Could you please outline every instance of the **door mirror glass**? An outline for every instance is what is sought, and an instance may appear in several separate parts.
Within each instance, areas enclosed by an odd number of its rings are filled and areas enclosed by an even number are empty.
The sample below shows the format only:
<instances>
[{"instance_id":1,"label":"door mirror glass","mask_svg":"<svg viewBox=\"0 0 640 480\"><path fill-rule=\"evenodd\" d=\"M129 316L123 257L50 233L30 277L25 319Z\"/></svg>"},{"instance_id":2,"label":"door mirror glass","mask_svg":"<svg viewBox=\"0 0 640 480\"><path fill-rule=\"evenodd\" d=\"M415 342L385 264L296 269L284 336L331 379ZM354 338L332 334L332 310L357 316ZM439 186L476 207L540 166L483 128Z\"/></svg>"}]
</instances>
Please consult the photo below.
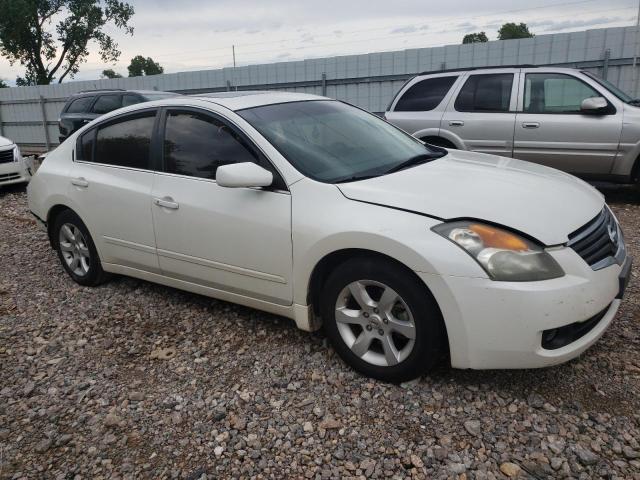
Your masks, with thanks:
<instances>
[{"instance_id":1,"label":"door mirror glass","mask_svg":"<svg viewBox=\"0 0 640 480\"><path fill-rule=\"evenodd\" d=\"M581 111L588 113L598 113L602 111L608 107L608 103L606 99L602 97L591 97L583 100L581 104Z\"/></svg>"},{"instance_id":2,"label":"door mirror glass","mask_svg":"<svg viewBox=\"0 0 640 480\"><path fill-rule=\"evenodd\" d=\"M270 186L273 182L273 174L267 170L252 162L244 162L242 163L236 163L219 166L216 173L216 180L217 184L223 187L237 188L260 187L265 187Z\"/></svg>"}]
</instances>

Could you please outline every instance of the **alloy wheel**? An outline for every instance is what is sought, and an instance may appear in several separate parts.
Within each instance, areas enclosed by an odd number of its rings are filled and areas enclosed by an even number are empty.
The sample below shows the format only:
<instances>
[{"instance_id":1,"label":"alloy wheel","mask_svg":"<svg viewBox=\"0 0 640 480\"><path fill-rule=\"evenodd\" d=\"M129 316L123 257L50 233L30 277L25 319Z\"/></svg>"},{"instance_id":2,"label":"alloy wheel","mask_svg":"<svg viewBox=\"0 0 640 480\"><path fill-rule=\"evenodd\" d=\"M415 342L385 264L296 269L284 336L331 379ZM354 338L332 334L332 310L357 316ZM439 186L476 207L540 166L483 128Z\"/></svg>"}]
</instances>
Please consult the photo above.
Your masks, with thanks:
<instances>
[{"instance_id":1,"label":"alloy wheel","mask_svg":"<svg viewBox=\"0 0 640 480\"><path fill-rule=\"evenodd\" d=\"M59 247L63 258L69 270L78 276L82 277L88 274L90 266L90 252L84 236L78 227L70 223L64 223L60 229L59 234Z\"/></svg>"},{"instance_id":2,"label":"alloy wheel","mask_svg":"<svg viewBox=\"0 0 640 480\"><path fill-rule=\"evenodd\" d=\"M358 280L350 283L343 289L338 297L335 308L335 317L339 333L347 346L356 355L368 363L379 366L394 366L405 360L414 348L416 336L415 321L407 304L398 293L383 283L370 280Z\"/></svg>"}]
</instances>

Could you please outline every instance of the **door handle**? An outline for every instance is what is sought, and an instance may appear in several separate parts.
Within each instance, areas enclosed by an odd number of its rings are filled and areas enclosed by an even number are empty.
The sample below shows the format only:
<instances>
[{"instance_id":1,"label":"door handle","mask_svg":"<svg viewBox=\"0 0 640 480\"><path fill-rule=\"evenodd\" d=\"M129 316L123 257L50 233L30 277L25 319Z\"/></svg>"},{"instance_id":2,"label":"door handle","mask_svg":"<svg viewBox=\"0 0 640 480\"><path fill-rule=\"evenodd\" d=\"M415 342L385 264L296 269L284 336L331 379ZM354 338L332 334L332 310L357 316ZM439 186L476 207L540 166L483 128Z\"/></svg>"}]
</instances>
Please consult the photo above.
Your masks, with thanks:
<instances>
[{"instance_id":1,"label":"door handle","mask_svg":"<svg viewBox=\"0 0 640 480\"><path fill-rule=\"evenodd\" d=\"M451 126L464 126L464 121L457 120L453 120L449 122L450 127Z\"/></svg>"},{"instance_id":2,"label":"door handle","mask_svg":"<svg viewBox=\"0 0 640 480\"><path fill-rule=\"evenodd\" d=\"M83 177L79 177L77 178L73 178L71 179L71 183L75 186L83 188L87 188L89 186L89 182Z\"/></svg>"},{"instance_id":3,"label":"door handle","mask_svg":"<svg viewBox=\"0 0 640 480\"><path fill-rule=\"evenodd\" d=\"M523 122L522 125L523 128L529 129L533 129L541 127L539 122Z\"/></svg>"},{"instance_id":4,"label":"door handle","mask_svg":"<svg viewBox=\"0 0 640 480\"><path fill-rule=\"evenodd\" d=\"M157 206L164 208L175 210L179 209L179 204L169 197L164 197L166 198L155 198L153 199L153 203Z\"/></svg>"}]
</instances>

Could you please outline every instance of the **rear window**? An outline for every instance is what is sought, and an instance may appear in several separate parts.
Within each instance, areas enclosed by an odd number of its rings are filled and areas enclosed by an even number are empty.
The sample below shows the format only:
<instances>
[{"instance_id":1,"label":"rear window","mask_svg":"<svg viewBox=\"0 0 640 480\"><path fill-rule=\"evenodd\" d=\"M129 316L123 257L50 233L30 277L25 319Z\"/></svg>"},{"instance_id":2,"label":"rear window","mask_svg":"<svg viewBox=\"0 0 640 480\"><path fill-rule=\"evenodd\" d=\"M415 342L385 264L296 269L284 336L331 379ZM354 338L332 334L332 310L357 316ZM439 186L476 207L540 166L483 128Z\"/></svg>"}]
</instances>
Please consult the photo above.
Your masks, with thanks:
<instances>
[{"instance_id":1,"label":"rear window","mask_svg":"<svg viewBox=\"0 0 640 480\"><path fill-rule=\"evenodd\" d=\"M512 87L514 75L510 73L503 74L489 74L471 75L462 88L455 102L455 109L460 112L508 112L510 103Z\"/></svg>"},{"instance_id":2,"label":"rear window","mask_svg":"<svg viewBox=\"0 0 640 480\"><path fill-rule=\"evenodd\" d=\"M81 97L74 100L70 103L65 111L67 113L82 113L86 111L91 103L95 97L91 96L87 96L85 97Z\"/></svg>"},{"instance_id":3,"label":"rear window","mask_svg":"<svg viewBox=\"0 0 640 480\"><path fill-rule=\"evenodd\" d=\"M432 110L438 106L446 95L458 77L456 76L446 76L427 79L420 81L409 88L402 96L396 104L394 111L427 111Z\"/></svg>"},{"instance_id":4,"label":"rear window","mask_svg":"<svg viewBox=\"0 0 640 480\"><path fill-rule=\"evenodd\" d=\"M92 109L92 113L101 114L105 114L122 107L122 95L103 95L99 96Z\"/></svg>"},{"instance_id":5,"label":"rear window","mask_svg":"<svg viewBox=\"0 0 640 480\"><path fill-rule=\"evenodd\" d=\"M98 127L95 142L93 161L103 164L143 169L150 169L150 147L156 112L148 111L119 119L111 123Z\"/></svg>"}]
</instances>

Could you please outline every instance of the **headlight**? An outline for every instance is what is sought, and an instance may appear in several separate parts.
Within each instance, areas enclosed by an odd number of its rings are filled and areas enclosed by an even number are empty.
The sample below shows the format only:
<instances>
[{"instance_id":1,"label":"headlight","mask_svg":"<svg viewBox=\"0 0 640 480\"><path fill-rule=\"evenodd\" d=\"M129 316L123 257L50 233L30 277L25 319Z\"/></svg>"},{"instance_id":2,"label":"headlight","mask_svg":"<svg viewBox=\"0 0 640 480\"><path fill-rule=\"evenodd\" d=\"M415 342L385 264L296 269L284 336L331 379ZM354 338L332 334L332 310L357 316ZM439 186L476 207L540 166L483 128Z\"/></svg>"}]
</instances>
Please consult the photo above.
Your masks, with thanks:
<instances>
[{"instance_id":1,"label":"headlight","mask_svg":"<svg viewBox=\"0 0 640 480\"><path fill-rule=\"evenodd\" d=\"M477 261L493 280L500 281L536 281L552 279L564 276L564 272L556 260L538 245L511 232L488 225L472 221L460 221L441 224L432 228L435 232L450 240L465 250Z\"/></svg>"},{"instance_id":2,"label":"headlight","mask_svg":"<svg viewBox=\"0 0 640 480\"><path fill-rule=\"evenodd\" d=\"M22 159L21 154L19 147L16 145L14 149L14 161L18 162Z\"/></svg>"}]
</instances>

